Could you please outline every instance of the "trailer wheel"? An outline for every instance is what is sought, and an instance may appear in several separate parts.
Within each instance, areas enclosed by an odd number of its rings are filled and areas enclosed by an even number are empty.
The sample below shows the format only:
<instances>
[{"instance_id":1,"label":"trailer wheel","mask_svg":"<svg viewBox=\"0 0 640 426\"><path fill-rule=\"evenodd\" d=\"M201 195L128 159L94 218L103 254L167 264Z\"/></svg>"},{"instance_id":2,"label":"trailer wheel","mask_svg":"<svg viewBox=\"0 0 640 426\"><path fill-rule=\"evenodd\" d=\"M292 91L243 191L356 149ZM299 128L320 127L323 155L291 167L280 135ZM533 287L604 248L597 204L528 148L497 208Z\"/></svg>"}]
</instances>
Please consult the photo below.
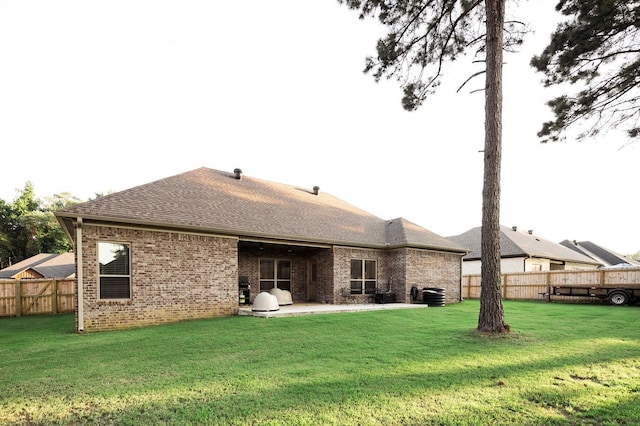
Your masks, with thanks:
<instances>
[{"instance_id":1,"label":"trailer wheel","mask_svg":"<svg viewBox=\"0 0 640 426\"><path fill-rule=\"evenodd\" d=\"M610 303L617 306L621 306L626 304L628 303L630 298L628 294L624 291L620 290L610 292L608 297Z\"/></svg>"}]
</instances>

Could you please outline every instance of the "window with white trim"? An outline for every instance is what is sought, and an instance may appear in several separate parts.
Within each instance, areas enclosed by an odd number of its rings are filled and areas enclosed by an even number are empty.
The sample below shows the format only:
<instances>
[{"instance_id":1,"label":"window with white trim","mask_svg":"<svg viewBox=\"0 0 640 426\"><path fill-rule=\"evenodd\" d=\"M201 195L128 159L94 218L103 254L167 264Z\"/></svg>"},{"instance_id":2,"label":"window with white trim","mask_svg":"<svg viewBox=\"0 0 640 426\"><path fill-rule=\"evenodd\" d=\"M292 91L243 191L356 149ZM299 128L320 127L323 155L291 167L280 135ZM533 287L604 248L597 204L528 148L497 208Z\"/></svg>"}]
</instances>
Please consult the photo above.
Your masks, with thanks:
<instances>
[{"instance_id":1,"label":"window with white trim","mask_svg":"<svg viewBox=\"0 0 640 426\"><path fill-rule=\"evenodd\" d=\"M351 294L374 294L377 284L377 260L355 259L351 259L350 290Z\"/></svg>"},{"instance_id":2,"label":"window with white trim","mask_svg":"<svg viewBox=\"0 0 640 426\"><path fill-rule=\"evenodd\" d=\"M130 244L122 243L100 241L98 245L99 275L99 299L130 299L131 295L130 252Z\"/></svg>"}]
</instances>

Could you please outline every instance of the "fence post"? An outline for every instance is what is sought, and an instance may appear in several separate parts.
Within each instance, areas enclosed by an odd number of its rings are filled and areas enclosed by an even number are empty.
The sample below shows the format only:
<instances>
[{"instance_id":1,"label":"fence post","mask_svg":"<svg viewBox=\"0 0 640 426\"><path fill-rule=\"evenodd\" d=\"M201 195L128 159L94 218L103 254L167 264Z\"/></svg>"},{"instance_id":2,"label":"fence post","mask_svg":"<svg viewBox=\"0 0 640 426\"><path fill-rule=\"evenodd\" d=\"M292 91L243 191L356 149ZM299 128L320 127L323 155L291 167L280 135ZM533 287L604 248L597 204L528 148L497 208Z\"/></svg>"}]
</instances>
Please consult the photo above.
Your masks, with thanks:
<instances>
[{"instance_id":1,"label":"fence post","mask_svg":"<svg viewBox=\"0 0 640 426\"><path fill-rule=\"evenodd\" d=\"M16 317L20 317L21 315L21 283L19 279L18 278L15 282L15 288L14 292L15 300L15 313Z\"/></svg>"},{"instance_id":2,"label":"fence post","mask_svg":"<svg viewBox=\"0 0 640 426\"><path fill-rule=\"evenodd\" d=\"M508 275L506 274L503 275L503 280L502 287L503 291L502 298L506 301L507 291Z\"/></svg>"},{"instance_id":3,"label":"fence post","mask_svg":"<svg viewBox=\"0 0 640 426\"><path fill-rule=\"evenodd\" d=\"M546 290L547 296L547 302L551 302L551 276L550 272L546 272L546 276L547 292Z\"/></svg>"},{"instance_id":4,"label":"fence post","mask_svg":"<svg viewBox=\"0 0 640 426\"><path fill-rule=\"evenodd\" d=\"M51 285L52 308L53 314L57 314L58 312L58 305L57 301L58 297L57 279L53 279Z\"/></svg>"}]
</instances>

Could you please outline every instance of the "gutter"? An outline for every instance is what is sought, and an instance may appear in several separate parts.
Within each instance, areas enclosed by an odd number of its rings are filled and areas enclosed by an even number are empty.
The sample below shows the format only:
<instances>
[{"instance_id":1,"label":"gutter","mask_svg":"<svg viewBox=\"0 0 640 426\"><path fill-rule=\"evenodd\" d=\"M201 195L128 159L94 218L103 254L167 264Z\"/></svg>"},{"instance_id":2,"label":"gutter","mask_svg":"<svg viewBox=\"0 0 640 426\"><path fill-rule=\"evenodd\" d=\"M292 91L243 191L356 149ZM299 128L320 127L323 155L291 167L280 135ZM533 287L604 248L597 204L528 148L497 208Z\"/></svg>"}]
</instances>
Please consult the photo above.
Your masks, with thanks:
<instances>
[{"instance_id":1,"label":"gutter","mask_svg":"<svg viewBox=\"0 0 640 426\"><path fill-rule=\"evenodd\" d=\"M447 247L431 246L420 244L393 244L395 245L369 243L353 241L339 241L324 239L313 239L288 235L279 235L257 232L242 231L230 229L214 228L207 228L190 225L179 225L165 224L154 222L147 222L129 219L112 218L100 216L85 215L83 219L107 226L133 226L140 229L145 229L152 228L172 232L198 232L236 238L240 240L249 241L259 239L267 239L280 241L284 244L304 243L325 245L352 246L356 247L378 249L411 248L425 249L439 251L443 251L464 255L469 252L465 249ZM63 218L73 219L79 216L65 214L62 212L56 214L59 221L64 224Z\"/></svg>"}]
</instances>

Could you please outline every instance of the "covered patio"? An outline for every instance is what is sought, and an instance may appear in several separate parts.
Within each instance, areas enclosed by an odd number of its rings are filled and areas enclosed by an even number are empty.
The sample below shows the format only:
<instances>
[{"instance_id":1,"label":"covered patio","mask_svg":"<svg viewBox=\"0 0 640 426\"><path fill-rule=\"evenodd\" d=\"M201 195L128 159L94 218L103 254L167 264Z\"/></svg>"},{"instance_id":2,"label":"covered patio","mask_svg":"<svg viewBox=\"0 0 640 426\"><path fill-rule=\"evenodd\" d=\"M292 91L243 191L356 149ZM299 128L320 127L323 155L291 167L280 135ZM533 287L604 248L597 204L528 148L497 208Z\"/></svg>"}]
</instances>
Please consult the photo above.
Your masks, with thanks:
<instances>
[{"instance_id":1,"label":"covered patio","mask_svg":"<svg viewBox=\"0 0 640 426\"><path fill-rule=\"evenodd\" d=\"M239 310L238 315L243 316L251 316L265 318L285 317L334 313L374 311L400 309L423 309L428 307L428 304L418 303L413 304L405 303L388 303L380 304L374 303L342 304L338 305L334 304L318 303L296 303L291 305L284 305L279 307L279 310L273 311L253 311L252 306L246 305L242 305Z\"/></svg>"}]
</instances>

